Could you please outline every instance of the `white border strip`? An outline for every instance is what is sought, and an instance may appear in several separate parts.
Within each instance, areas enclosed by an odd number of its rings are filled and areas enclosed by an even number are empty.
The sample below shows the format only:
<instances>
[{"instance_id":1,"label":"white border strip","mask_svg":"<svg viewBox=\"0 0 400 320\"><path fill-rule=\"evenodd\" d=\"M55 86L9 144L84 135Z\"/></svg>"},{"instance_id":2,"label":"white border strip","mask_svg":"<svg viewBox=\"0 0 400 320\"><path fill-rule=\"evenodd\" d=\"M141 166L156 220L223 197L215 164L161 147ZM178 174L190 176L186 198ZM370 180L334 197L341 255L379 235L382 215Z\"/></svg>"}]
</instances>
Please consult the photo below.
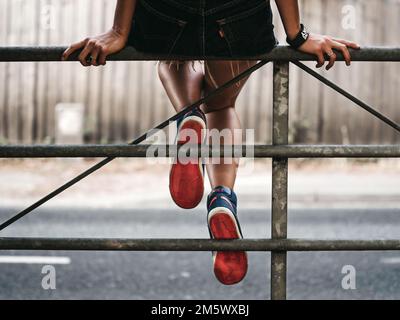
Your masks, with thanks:
<instances>
[{"instance_id":1,"label":"white border strip","mask_svg":"<svg viewBox=\"0 0 400 320\"><path fill-rule=\"evenodd\" d=\"M52 265L57 264L62 265L66 265L71 263L71 259L68 257L53 257L47 256L49 257L41 256L0 256L0 263L5 264L45 264Z\"/></svg>"},{"instance_id":2,"label":"white border strip","mask_svg":"<svg viewBox=\"0 0 400 320\"><path fill-rule=\"evenodd\" d=\"M382 258L380 259L380 263L385 264L400 264L400 257L385 257L387 258Z\"/></svg>"}]
</instances>

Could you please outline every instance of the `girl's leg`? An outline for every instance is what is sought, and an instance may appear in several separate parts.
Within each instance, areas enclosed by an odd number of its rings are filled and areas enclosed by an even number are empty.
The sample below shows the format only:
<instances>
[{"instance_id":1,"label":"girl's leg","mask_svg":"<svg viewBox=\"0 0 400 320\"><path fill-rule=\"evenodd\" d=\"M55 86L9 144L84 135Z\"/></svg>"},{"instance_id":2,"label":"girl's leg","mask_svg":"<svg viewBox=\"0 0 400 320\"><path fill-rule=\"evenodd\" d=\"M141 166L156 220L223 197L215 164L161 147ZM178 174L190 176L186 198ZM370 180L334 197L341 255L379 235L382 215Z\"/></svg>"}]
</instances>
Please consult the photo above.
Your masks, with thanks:
<instances>
[{"instance_id":1,"label":"girl's leg","mask_svg":"<svg viewBox=\"0 0 400 320\"><path fill-rule=\"evenodd\" d=\"M241 124L235 109L235 105L237 98L248 78L246 78L227 89L217 96L213 98L204 106L204 110L207 115L208 126L209 130L216 129L213 131L224 131L219 142L222 145L241 145L242 141L242 135L241 130L234 129L241 129ZM205 94L220 86L252 66L256 64L256 61L205 61ZM226 186L232 190L235 182L239 159L220 159L220 163L211 163L207 165L207 171L212 188L219 186Z\"/></svg>"},{"instance_id":2,"label":"girl's leg","mask_svg":"<svg viewBox=\"0 0 400 320\"><path fill-rule=\"evenodd\" d=\"M211 162L207 167L209 178L213 189L208 198L207 204L208 214L208 225L211 237L215 239L238 239L243 238L237 215L237 198L233 190L239 159L225 158L218 163ZM241 125L235 109L236 100L247 79L243 79L206 103L205 107L210 131L210 144L231 145L240 145L242 141ZM246 276L248 265L247 255L245 251L213 252L213 260L214 274L221 283L231 285L239 282ZM248 68L255 64L255 62L245 61L208 61L205 66L205 94L210 91L220 86ZM212 131L216 131L218 142L213 137Z\"/></svg>"},{"instance_id":3,"label":"girl's leg","mask_svg":"<svg viewBox=\"0 0 400 320\"><path fill-rule=\"evenodd\" d=\"M177 112L201 98L204 75L200 63L190 61L178 64L161 63L159 66L159 72L160 78L169 97L173 105ZM204 189L204 172L202 164L198 162L198 158L182 161L182 159L175 159L170 171L169 186L171 197L178 206L185 209L190 209L196 207L203 197ZM189 141L193 143L192 138L197 138L197 143L203 143L206 126L206 120L204 114L198 109L189 113L182 119L178 120L178 132L176 142L179 146Z\"/></svg>"},{"instance_id":4,"label":"girl's leg","mask_svg":"<svg viewBox=\"0 0 400 320\"><path fill-rule=\"evenodd\" d=\"M180 111L185 107L197 101L201 98L202 88L204 76L200 63L196 61L175 62L165 61L160 61L158 68L158 74L165 90L173 106L178 113Z\"/></svg>"}]
</instances>

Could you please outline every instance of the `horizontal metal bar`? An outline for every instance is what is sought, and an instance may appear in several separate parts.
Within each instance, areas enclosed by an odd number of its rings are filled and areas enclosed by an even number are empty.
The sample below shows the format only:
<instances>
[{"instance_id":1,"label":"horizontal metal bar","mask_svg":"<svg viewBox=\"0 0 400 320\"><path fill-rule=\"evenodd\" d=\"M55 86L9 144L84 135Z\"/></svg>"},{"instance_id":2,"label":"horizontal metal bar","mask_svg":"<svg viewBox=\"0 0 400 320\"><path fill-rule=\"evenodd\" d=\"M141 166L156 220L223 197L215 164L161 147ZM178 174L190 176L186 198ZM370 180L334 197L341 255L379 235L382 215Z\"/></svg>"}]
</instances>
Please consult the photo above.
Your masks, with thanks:
<instances>
[{"instance_id":1,"label":"horizontal metal bar","mask_svg":"<svg viewBox=\"0 0 400 320\"><path fill-rule=\"evenodd\" d=\"M73 251L217 251L234 251L238 250L249 251L393 251L400 250L400 240L324 240L290 239L275 240L267 239L213 240L207 239L114 239L110 238L106 239L102 238L95 239L75 238L0 238L0 250L50 250Z\"/></svg>"},{"instance_id":2,"label":"horizontal metal bar","mask_svg":"<svg viewBox=\"0 0 400 320\"><path fill-rule=\"evenodd\" d=\"M199 56L178 56L170 55L168 56L156 54L147 54L139 52L132 47L127 47L120 52L116 54L109 56L108 60L113 61L144 61L167 60L230 60L234 59L241 60L258 60L281 61L315 61L315 57L311 55L305 54L294 50L286 46L279 46L267 54L255 56L243 56L219 57L209 56L205 57ZM0 62L24 62L35 61L39 62L50 61L60 61L62 53L67 48L63 46L51 47L44 46L40 47L19 46L5 47L0 47ZM360 50L354 50L350 49L353 61L400 61L400 47L364 47ZM343 61L344 59L341 53L337 51L338 61ZM78 52L69 58L72 60L77 60Z\"/></svg>"},{"instance_id":3,"label":"horizontal metal bar","mask_svg":"<svg viewBox=\"0 0 400 320\"><path fill-rule=\"evenodd\" d=\"M236 157L267 158L277 157L298 158L400 158L400 145L281 145L277 146L269 145L256 145L252 151L252 146L242 146L224 147L216 149L204 146L199 149L199 154L208 157L223 157L230 152ZM178 152L189 155L193 148L199 148L187 145L179 148L175 146L149 145L127 145L122 145L18 145L0 146L0 158L71 158L82 157L86 158L109 157L132 157L136 158L153 157L175 157Z\"/></svg>"}]
</instances>

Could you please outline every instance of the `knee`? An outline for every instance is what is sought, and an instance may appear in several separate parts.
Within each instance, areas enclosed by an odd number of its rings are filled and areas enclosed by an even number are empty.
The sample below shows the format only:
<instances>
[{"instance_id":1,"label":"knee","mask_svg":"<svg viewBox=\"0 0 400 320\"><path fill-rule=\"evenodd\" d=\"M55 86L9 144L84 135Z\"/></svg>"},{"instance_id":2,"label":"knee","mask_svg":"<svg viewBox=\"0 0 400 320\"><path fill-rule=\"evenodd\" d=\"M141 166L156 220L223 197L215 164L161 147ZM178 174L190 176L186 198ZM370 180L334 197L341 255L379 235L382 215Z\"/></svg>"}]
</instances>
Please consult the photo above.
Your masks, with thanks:
<instances>
[{"instance_id":1,"label":"knee","mask_svg":"<svg viewBox=\"0 0 400 320\"><path fill-rule=\"evenodd\" d=\"M204 105L204 111L205 113L209 113L216 112L229 109L235 109L238 93L236 92L231 92L227 91L229 92L223 92L220 94L213 97L207 102ZM204 93L206 97L208 95L210 91L206 89Z\"/></svg>"},{"instance_id":2,"label":"knee","mask_svg":"<svg viewBox=\"0 0 400 320\"><path fill-rule=\"evenodd\" d=\"M203 110L205 114L208 114L218 112L225 112L230 110L235 109L236 104L235 101L227 101L227 102L219 104L213 104L205 103L203 106Z\"/></svg>"}]
</instances>

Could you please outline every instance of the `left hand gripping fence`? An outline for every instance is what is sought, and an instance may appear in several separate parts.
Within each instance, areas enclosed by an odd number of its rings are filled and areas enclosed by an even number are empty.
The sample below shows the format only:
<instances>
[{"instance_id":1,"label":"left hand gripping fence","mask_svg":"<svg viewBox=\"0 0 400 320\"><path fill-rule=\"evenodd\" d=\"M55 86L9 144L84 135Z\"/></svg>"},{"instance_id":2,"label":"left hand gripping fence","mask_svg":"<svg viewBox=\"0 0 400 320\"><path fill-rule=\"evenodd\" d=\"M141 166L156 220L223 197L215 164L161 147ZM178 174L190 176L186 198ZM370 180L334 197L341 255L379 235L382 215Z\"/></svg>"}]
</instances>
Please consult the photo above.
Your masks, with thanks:
<instances>
[{"instance_id":1,"label":"left hand gripping fence","mask_svg":"<svg viewBox=\"0 0 400 320\"><path fill-rule=\"evenodd\" d=\"M148 146L140 144L157 130L165 128L170 122L178 119L210 99L238 81L248 76L269 62L274 60L273 99L273 145L255 146L253 155L247 155L245 146L232 146L236 156L261 158L272 158L272 194L271 239L214 240L204 239L84 239L0 238L0 250L73 250L154 251L230 251L234 250L257 251L271 251L271 299L286 299L287 251L348 251L371 250L400 250L400 240L327 240L287 239L287 214L288 158L400 158L400 145L381 146L377 145L352 146L288 145L289 85L289 63L291 62L300 68L356 104L399 132L400 128L399 124L298 61L315 61L313 56L297 52L285 46L281 46L262 56L220 57L206 57L207 60L255 60L260 62L229 81L206 96L126 145L46 146L42 145L28 146L0 146L0 158L106 157L106 158L1 224L0 231L7 227L118 157L145 157ZM64 47L0 47L0 62L49 61L60 61ZM400 48L378 47L366 47L356 51L351 50L352 61L375 61L400 62ZM108 57L112 61L145 61L170 59L191 60L204 60L204 57L166 57L138 52L132 48L126 48L119 53ZM168 157L176 156L176 150L170 146L161 147L157 149ZM211 158L215 152L206 146L201 146ZM344 61L343 56L338 52L338 61ZM218 156L223 156L224 150L218 150ZM70 58L76 61L78 53Z\"/></svg>"}]
</instances>

